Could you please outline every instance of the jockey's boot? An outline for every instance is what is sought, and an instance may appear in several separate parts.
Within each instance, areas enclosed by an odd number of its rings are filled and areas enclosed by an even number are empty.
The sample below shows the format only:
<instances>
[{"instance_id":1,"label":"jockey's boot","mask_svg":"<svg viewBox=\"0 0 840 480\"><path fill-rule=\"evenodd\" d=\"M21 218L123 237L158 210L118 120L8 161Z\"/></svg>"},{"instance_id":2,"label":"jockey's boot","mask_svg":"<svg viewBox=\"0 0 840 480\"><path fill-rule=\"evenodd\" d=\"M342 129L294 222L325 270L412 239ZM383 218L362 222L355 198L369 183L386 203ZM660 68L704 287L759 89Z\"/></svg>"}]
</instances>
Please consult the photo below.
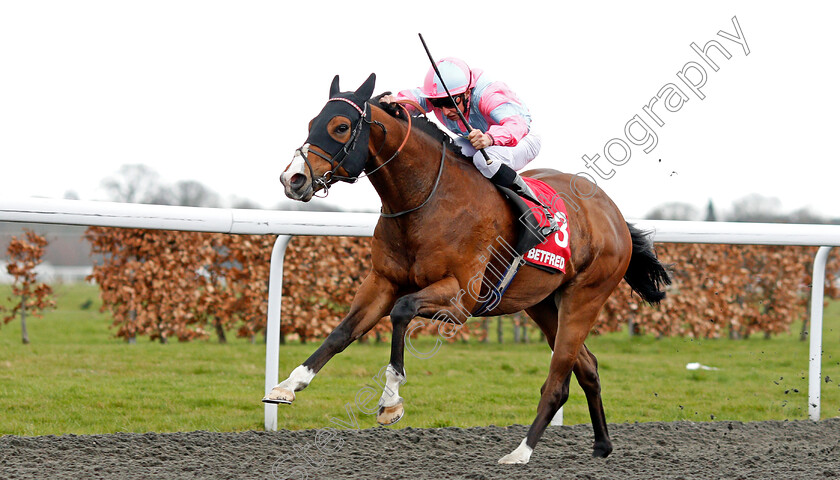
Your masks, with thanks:
<instances>
[{"instance_id":1,"label":"jockey's boot","mask_svg":"<svg viewBox=\"0 0 840 480\"><path fill-rule=\"evenodd\" d=\"M523 254L535 246L540 244L545 238L558 229L557 221L544 203L540 201L520 175L507 165L503 164L497 172L490 180L496 185L510 190L517 195L540 206L549 222L549 226L541 227L535 215L523 202L519 218L523 221L528 223L527 232L522 235L516 248L517 252Z\"/></svg>"}]
</instances>

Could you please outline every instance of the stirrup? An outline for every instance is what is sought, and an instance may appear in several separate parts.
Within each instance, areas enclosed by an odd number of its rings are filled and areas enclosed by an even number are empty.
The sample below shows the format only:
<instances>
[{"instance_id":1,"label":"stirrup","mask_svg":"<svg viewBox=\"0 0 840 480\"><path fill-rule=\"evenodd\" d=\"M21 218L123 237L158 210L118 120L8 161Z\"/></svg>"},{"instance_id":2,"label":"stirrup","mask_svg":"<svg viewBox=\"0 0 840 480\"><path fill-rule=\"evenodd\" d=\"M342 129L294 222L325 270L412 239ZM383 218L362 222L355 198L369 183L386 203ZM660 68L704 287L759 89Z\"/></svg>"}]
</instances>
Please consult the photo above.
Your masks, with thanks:
<instances>
[{"instance_id":1,"label":"stirrup","mask_svg":"<svg viewBox=\"0 0 840 480\"><path fill-rule=\"evenodd\" d=\"M544 213L550 225L541 228L541 232L545 238L546 237L559 230L559 226L555 217L551 213L548 208L548 207L540 203Z\"/></svg>"},{"instance_id":2,"label":"stirrup","mask_svg":"<svg viewBox=\"0 0 840 480\"><path fill-rule=\"evenodd\" d=\"M535 194L521 176L516 173L512 185L512 190L522 198L535 204L542 208L545 217L550 225L546 227L538 227L538 230L544 238L558 230L558 225L556 220L548 208L541 200L537 198Z\"/></svg>"},{"instance_id":3,"label":"stirrup","mask_svg":"<svg viewBox=\"0 0 840 480\"><path fill-rule=\"evenodd\" d=\"M559 230L559 226L557 222L547 209L544 209L544 213L549 220L549 225L545 226L540 226L536 229L542 239L546 239L553 234Z\"/></svg>"},{"instance_id":4,"label":"stirrup","mask_svg":"<svg viewBox=\"0 0 840 480\"><path fill-rule=\"evenodd\" d=\"M548 221L549 225L542 227L538 227L541 236L545 238L558 230L559 226L557 221L551 213L548 207L543 202L538 199L530 192L516 192L522 197L534 203L543 210L543 214Z\"/></svg>"}]
</instances>

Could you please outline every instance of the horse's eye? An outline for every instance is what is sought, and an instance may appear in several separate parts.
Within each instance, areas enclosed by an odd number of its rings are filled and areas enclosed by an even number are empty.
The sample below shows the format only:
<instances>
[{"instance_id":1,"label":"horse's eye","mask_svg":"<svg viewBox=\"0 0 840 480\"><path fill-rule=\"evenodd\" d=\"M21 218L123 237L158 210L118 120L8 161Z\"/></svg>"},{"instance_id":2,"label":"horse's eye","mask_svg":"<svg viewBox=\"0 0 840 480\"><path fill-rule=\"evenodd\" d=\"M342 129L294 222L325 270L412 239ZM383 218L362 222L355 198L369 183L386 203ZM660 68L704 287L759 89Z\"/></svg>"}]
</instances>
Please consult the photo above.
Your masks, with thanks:
<instances>
[{"instance_id":1,"label":"horse's eye","mask_svg":"<svg viewBox=\"0 0 840 480\"><path fill-rule=\"evenodd\" d=\"M338 134L342 134L348 131L349 130L349 126L346 124L340 124L335 128L335 132Z\"/></svg>"}]
</instances>

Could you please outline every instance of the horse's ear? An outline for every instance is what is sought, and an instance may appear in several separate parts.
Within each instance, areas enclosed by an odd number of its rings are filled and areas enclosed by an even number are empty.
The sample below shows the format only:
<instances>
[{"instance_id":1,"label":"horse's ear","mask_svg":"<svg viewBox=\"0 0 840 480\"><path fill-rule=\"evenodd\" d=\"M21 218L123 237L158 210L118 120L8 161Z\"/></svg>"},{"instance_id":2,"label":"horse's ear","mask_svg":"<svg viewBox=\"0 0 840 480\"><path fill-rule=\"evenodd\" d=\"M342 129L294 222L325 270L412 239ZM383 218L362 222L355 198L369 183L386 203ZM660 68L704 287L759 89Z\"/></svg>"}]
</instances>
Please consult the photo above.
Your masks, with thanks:
<instances>
[{"instance_id":1,"label":"horse's ear","mask_svg":"<svg viewBox=\"0 0 840 480\"><path fill-rule=\"evenodd\" d=\"M356 95L363 99L367 100L372 96L375 84L376 76L373 72L364 83L355 91Z\"/></svg>"},{"instance_id":2,"label":"horse's ear","mask_svg":"<svg viewBox=\"0 0 840 480\"><path fill-rule=\"evenodd\" d=\"M336 96L339 92L339 75L336 75L333 80L331 84L330 89L329 98L332 98Z\"/></svg>"}]
</instances>

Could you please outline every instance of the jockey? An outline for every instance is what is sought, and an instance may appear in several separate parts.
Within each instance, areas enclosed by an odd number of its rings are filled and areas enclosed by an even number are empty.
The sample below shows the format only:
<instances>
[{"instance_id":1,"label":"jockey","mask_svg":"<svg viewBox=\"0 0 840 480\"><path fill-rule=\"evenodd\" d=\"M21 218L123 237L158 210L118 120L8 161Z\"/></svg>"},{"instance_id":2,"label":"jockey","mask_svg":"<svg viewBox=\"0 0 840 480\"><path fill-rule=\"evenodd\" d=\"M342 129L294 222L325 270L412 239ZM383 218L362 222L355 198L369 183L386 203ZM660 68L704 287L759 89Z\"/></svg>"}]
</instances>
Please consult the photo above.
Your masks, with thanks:
<instances>
[{"instance_id":1,"label":"jockey","mask_svg":"<svg viewBox=\"0 0 840 480\"><path fill-rule=\"evenodd\" d=\"M494 184L511 189L516 194L546 208L517 172L525 167L540 151L541 141L539 136L530 131L531 116L527 107L505 83L488 78L481 69L472 69L462 60L450 57L438 61L437 65L444 82L452 96L451 101L433 68L429 69L422 87L400 91L396 96L386 95L379 100L384 104L406 99L416 102L427 111L433 111L442 124L459 136L455 140L465 155L471 156L477 169ZM557 226L546 209L546 216L553 226L541 232L543 236L550 234ZM461 111L473 128L470 132L461 121L456 109ZM490 159L489 163L478 149L484 149Z\"/></svg>"}]
</instances>

